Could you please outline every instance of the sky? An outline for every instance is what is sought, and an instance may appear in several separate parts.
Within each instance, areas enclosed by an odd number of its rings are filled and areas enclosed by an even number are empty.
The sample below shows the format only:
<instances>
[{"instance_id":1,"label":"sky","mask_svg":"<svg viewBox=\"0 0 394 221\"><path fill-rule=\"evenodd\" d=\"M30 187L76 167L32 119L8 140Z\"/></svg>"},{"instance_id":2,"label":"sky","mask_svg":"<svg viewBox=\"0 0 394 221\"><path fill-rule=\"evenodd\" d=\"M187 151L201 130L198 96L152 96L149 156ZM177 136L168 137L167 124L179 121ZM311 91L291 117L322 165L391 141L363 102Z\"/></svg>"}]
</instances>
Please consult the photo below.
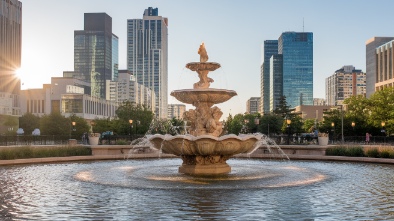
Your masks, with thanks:
<instances>
[{"instance_id":1,"label":"sky","mask_svg":"<svg viewBox=\"0 0 394 221\"><path fill-rule=\"evenodd\" d=\"M333 0L327 1L305 0L200 0L196 1L188 0L40 0L20 0L22 4L22 66L21 71L22 89L41 88L43 83L50 83L50 77L61 77L64 71L73 71L73 41L74 30L83 30L84 13L106 12L112 19L113 33L119 37L119 69L127 69L126 62L127 19L142 19L144 10L149 7L159 8L159 16L167 17L169 22L168 31L169 50L168 59L168 93L174 90L193 88L193 83L198 81L197 73L186 70L185 65L189 62L199 61L198 48L201 42L205 43L210 62L221 63L221 68L208 75L216 81L211 84L211 88L222 88L236 91L238 95L223 104L218 104L226 116L245 112L247 99L260 96L260 69L262 62L264 40L277 40L282 32L290 31L303 32L313 32L314 49L313 82L313 90L314 98L325 98L325 79L345 65L352 65L365 72L365 42L375 36L394 36L394 29L392 28L394 1L390 0ZM169 95L169 104L181 103Z\"/></svg>"}]
</instances>

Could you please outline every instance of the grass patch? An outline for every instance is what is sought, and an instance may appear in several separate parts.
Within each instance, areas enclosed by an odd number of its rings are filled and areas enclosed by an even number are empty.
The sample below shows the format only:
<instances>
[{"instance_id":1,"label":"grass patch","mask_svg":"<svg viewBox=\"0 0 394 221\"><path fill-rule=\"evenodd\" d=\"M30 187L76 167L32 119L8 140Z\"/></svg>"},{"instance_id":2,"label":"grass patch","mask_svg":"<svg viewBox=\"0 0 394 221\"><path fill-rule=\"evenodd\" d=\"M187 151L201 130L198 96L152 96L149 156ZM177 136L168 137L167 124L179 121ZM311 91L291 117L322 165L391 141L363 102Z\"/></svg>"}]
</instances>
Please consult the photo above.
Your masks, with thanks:
<instances>
[{"instance_id":1,"label":"grass patch","mask_svg":"<svg viewBox=\"0 0 394 221\"><path fill-rule=\"evenodd\" d=\"M369 147L353 146L349 147L343 146L336 146L334 147L330 147L326 149L326 155L329 156L340 156L359 157L363 157L382 158L390 158L394 159L394 148L392 147Z\"/></svg>"},{"instance_id":2,"label":"grass patch","mask_svg":"<svg viewBox=\"0 0 394 221\"><path fill-rule=\"evenodd\" d=\"M341 156L358 157L363 157L365 156L364 152L363 147L359 146L351 147L339 146L335 146L337 147L330 147L326 149L326 155L331 156Z\"/></svg>"},{"instance_id":3,"label":"grass patch","mask_svg":"<svg viewBox=\"0 0 394 221\"><path fill-rule=\"evenodd\" d=\"M85 156L92 155L91 148L87 147L77 146L72 146L44 147L24 146L19 147L8 147L0 148L0 160L7 160L20 159L35 158L56 157L79 156Z\"/></svg>"},{"instance_id":4,"label":"grass patch","mask_svg":"<svg viewBox=\"0 0 394 221\"><path fill-rule=\"evenodd\" d=\"M381 147L366 147L365 150L366 156L376 158L390 158L394 159L394 148L392 147L383 146Z\"/></svg>"}]
</instances>

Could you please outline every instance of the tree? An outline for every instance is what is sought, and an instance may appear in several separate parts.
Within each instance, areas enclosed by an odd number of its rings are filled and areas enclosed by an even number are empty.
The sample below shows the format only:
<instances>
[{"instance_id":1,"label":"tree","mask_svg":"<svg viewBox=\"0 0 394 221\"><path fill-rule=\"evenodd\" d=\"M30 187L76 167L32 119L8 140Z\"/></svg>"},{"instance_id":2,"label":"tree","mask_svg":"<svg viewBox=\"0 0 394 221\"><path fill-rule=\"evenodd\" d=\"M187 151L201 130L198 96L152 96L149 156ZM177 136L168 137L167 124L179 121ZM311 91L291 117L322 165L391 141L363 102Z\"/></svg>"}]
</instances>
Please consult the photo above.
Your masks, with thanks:
<instances>
[{"instance_id":1,"label":"tree","mask_svg":"<svg viewBox=\"0 0 394 221\"><path fill-rule=\"evenodd\" d=\"M281 116L272 114L268 114L270 115L265 115L261 117L260 121L260 125L259 131L263 133L268 135L271 134L278 134L281 132L281 128L283 123L283 119Z\"/></svg>"},{"instance_id":2,"label":"tree","mask_svg":"<svg viewBox=\"0 0 394 221\"><path fill-rule=\"evenodd\" d=\"M57 112L52 112L52 113L48 115L44 115L40 120L40 129L41 135L70 135L71 133L71 123L70 119L66 118L59 113Z\"/></svg>"},{"instance_id":3,"label":"tree","mask_svg":"<svg viewBox=\"0 0 394 221\"><path fill-rule=\"evenodd\" d=\"M241 131L243 126L244 118L242 114L238 114L233 117L232 116L230 113L229 115L226 122L225 123L225 130L226 130L228 134L234 134L238 135Z\"/></svg>"},{"instance_id":4,"label":"tree","mask_svg":"<svg viewBox=\"0 0 394 221\"><path fill-rule=\"evenodd\" d=\"M381 128L381 123L385 121L385 126L388 131L394 131L394 88L385 88L383 89L375 92L370 98L370 103L369 107L370 111L370 124L378 128Z\"/></svg>"},{"instance_id":5,"label":"tree","mask_svg":"<svg viewBox=\"0 0 394 221\"><path fill-rule=\"evenodd\" d=\"M71 131L72 138L79 139L82 137L83 133L88 132L89 132L89 128L90 129L88 124L84 118L79 117L74 114L68 118L69 122L75 122L75 127L71 129L76 129L74 130L76 131L72 130L72 133Z\"/></svg>"},{"instance_id":6,"label":"tree","mask_svg":"<svg viewBox=\"0 0 394 221\"><path fill-rule=\"evenodd\" d=\"M280 96L278 99L279 102L278 105L274 111L274 114L279 115L283 118L285 118L291 112L290 105L287 105L286 96Z\"/></svg>"},{"instance_id":7,"label":"tree","mask_svg":"<svg viewBox=\"0 0 394 221\"><path fill-rule=\"evenodd\" d=\"M133 129L135 133L140 134L145 134L148 130L152 121L154 116L153 112L144 106L137 105L128 101L122 103L116 111L117 119L115 119L114 125L116 125L117 130L119 134L128 134L130 127L129 120L133 120Z\"/></svg>"},{"instance_id":8,"label":"tree","mask_svg":"<svg viewBox=\"0 0 394 221\"><path fill-rule=\"evenodd\" d=\"M37 116L32 114L32 113L27 112L26 114L22 115L19 119L19 127L23 129L25 135L31 135L34 129L40 127L40 117Z\"/></svg>"}]
</instances>

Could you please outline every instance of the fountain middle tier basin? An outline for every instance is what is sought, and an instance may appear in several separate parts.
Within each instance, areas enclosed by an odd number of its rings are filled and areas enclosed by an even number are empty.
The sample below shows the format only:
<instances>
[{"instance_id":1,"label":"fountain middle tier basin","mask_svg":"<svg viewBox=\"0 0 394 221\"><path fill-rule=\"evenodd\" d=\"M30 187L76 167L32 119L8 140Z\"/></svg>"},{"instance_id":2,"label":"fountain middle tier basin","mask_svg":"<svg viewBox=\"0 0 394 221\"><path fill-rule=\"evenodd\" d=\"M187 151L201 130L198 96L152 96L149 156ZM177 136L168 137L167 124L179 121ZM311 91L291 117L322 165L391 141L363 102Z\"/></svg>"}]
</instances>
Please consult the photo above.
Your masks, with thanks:
<instances>
[{"instance_id":1,"label":"fountain middle tier basin","mask_svg":"<svg viewBox=\"0 0 394 221\"><path fill-rule=\"evenodd\" d=\"M200 155L204 156L213 155L223 155L230 156L242 153L248 153L252 152L255 148L257 141L261 139L261 135L249 135L237 136L233 134L217 137L210 135L192 136L194 135L178 135L174 136L170 135L163 135L157 134L155 135L149 135L148 140L153 144L156 149L161 149L163 153L173 154L178 156L187 155Z\"/></svg>"},{"instance_id":2,"label":"fountain middle tier basin","mask_svg":"<svg viewBox=\"0 0 394 221\"><path fill-rule=\"evenodd\" d=\"M179 172L185 174L194 175L213 176L231 173L231 167L226 162L231 156L242 153L252 153L258 146L258 142L262 137L259 135L249 135L237 136L233 134L217 137L210 135L202 135L198 136L188 135L178 135L174 136L170 135L163 135L157 134L148 136L148 139L156 149L160 149L164 153L173 154L181 157L183 161L182 165L179 168Z\"/></svg>"},{"instance_id":3,"label":"fountain middle tier basin","mask_svg":"<svg viewBox=\"0 0 394 221\"><path fill-rule=\"evenodd\" d=\"M206 89L189 89L175 90L171 92L171 96L173 96L178 100L184 103L191 104L195 106L194 104L197 102L202 102L207 103L211 106L214 104L222 103L232 98L232 97L237 95L236 91L231 90L221 89L208 88Z\"/></svg>"}]
</instances>

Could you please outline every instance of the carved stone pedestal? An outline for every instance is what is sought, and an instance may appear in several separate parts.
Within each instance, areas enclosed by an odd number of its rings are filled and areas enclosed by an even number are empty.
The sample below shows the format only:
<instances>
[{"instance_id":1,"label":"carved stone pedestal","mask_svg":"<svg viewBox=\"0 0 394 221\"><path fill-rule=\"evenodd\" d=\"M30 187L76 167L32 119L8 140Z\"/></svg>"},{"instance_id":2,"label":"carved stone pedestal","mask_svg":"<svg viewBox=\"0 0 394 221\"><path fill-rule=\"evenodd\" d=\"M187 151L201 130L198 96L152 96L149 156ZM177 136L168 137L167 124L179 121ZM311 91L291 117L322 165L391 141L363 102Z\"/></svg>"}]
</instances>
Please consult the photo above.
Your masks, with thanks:
<instances>
[{"instance_id":1,"label":"carved stone pedestal","mask_svg":"<svg viewBox=\"0 0 394 221\"><path fill-rule=\"evenodd\" d=\"M216 175L227 174L231 172L231 167L225 161L230 158L230 156L222 155L205 156L197 155L198 156L192 155L184 155L180 157L182 157L183 163L179 168L179 173L182 173L192 175L200 175L207 176Z\"/></svg>"},{"instance_id":2,"label":"carved stone pedestal","mask_svg":"<svg viewBox=\"0 0 394 221\"><path fill-rule=\"evenodd\" d=\"M226 162L225 164L207 165L181 165L179 168L178 172L181 173L191 175L196 175L209 176L227 174L231 172L231 168Z\"/></svg>"}]
</instances>

